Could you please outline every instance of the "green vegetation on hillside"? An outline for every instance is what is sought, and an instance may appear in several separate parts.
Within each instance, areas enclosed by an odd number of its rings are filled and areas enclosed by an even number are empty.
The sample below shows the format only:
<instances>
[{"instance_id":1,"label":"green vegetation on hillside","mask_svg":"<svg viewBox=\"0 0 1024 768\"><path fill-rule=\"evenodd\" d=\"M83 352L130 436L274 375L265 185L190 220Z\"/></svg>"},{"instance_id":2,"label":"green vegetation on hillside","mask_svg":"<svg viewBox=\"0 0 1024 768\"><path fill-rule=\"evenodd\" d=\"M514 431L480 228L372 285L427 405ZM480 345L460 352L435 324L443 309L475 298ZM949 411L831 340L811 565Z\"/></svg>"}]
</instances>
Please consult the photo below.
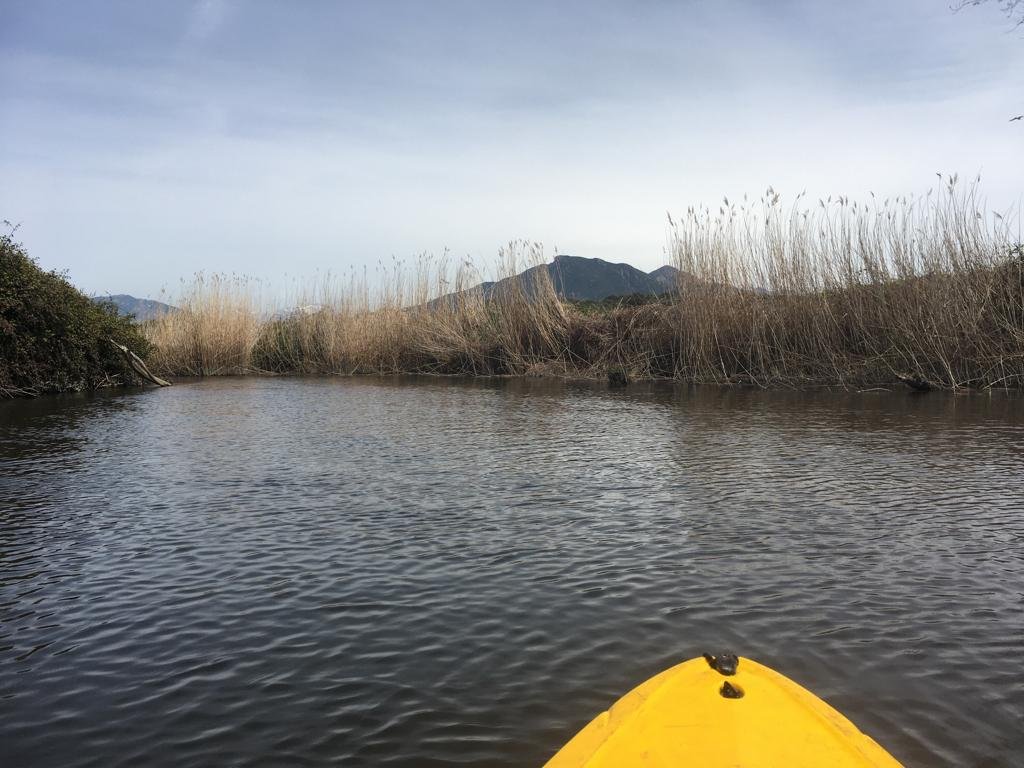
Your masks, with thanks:
<instances>
[{"instance_id":1,"label":"green vegetation on hillside","mask_svg":"<svg viewBox=\"0 0 1024 768\"><path fill-rule=\"evenodd\" d=\"M677 297L676 291L667 291L658 294L636 293L624 295L612 295L599 300L583 299L574 299L566 300L566 303L582 314L601 314L624 308L646 306L654 304L669 305L676 301Z\"/></svg>"},{"instance_id":2,"label":"green vegetation on hillside","mask_svg":"<svg viewBox=\"0 0 1024 768\"><path fill-rule=\"evenodd\" d=\"M126 345L142 357L148 352L151 346L130 318L119 316L112 305L95 302L72 286L64 274L44 271L13 238L13 231L0 237L0 397L35 395L46 392L75 391L130 383L136 380L122 355L107 339L112 339Z\"/></svg>"}]
</instances>

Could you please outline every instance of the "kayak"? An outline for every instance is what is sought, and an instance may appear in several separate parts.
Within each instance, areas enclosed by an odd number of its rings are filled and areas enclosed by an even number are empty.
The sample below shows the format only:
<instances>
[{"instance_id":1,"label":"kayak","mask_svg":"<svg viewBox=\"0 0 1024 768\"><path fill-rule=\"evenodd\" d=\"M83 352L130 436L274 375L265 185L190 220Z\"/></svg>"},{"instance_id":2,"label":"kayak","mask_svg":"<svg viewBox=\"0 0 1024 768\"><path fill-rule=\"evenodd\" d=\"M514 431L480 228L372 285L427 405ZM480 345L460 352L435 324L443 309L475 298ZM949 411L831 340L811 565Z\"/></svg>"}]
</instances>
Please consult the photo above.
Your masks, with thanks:
<instances>
[{"instance_id":1,"label":"kayak","mask_svg":"<svg viewBox=\"0 0 1024 768\"><path fill-rule=\"evenodd\" d=\"M782 674L749 659L728 654L706 655L677 665L644 682L591 721L546 764L546 768L629 768L633 766L668 766L712 768L820 768L899 768L900 764L881 747L831 706Z\"/></svg>"}]
</instances>

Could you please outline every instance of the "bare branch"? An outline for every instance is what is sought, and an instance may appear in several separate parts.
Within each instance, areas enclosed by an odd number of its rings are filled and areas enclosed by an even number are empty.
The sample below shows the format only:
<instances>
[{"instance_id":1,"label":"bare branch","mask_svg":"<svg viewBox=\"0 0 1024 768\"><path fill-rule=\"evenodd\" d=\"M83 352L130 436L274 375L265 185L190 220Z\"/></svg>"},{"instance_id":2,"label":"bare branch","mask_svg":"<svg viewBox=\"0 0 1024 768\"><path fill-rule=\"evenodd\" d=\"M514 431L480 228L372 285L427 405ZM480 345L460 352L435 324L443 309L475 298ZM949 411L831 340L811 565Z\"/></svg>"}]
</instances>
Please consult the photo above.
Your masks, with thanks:
<instances>
[{"instance_id":1,"label":"bare branch","mask_svg":"<svg viewBox=\"0 0 1024 768\"><path fill-rule=\"evenodd\" d=\"M976 7L986 4L995 4L1004 14L1007 18L1014 22L1015 27L1024 26L1024 0L959 0L951 7L954 12L958 12L968 7Z\"/></svg>"}]
</instances>

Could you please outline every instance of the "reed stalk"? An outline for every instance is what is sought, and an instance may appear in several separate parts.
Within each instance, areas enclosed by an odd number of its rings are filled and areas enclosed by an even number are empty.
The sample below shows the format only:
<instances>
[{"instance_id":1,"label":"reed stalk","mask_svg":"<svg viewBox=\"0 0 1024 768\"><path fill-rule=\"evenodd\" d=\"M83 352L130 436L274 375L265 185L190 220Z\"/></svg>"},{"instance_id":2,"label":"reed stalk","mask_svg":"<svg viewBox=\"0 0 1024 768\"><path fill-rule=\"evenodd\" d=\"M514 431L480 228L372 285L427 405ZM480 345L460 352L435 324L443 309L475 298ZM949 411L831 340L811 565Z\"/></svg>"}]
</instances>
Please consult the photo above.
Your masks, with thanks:
<instances>
[{"instance_id":1,"label":"reed stalk","mask_svg":"<svg viewBox=\"0 0 1024 768\"><path fill-rule=\"evenodd\" d=\"M498 290L480 287L484 275L470 262L424 257L408 267L398 262L340 280L325 276L293 296L289 310L269 307L259 299L258 285L241 277L200 276L183 290L178 310L146 325L154 370L163 375L212 375L234 373L434 373L439 374L601 376L612 366L627 371L631 377L798 388L823 385L853 388L893 384L906 374L947 388L1024 385L1024 253L1006 218L984 212L976 183L963 187L954 176L926 196L852 202L844 196L809 204L802 195L787 207L772 188L756 201L725 201L716 209L692 208L677 221L670 218L671 258L680 271L679 285L668 295L637 306L617 305L596 312L559 299L545 269L542 247L519 241L500 250L496 278L507 278Z\"/></svg>"}]
</instances>

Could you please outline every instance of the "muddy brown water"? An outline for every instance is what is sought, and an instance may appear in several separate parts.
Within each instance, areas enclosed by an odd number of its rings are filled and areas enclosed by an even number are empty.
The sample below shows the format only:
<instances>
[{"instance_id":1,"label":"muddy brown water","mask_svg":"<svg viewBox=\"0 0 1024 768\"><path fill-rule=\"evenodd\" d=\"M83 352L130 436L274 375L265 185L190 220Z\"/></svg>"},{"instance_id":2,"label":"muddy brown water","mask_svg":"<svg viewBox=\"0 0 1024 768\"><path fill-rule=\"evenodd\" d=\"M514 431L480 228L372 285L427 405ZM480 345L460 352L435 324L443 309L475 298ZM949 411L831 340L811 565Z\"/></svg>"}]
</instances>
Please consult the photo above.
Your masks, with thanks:
<instances>
[{"instance_id":1,"label":"muddy brown water","mask_svg":"<svg viewBox=\"0 0 1024 768\"><path fill-rule=\"evenodd\" d=\"M727 649L766 662L824 697L909 766L1024 766L1024 400L1017 396L793 393L634 385L623 391L554 382L286 378L209 380L150 390L0 403L0 764L7 766L269 765L538 766L590 718L648 675L705 650Z\"/></svg>"}]
</instances>

